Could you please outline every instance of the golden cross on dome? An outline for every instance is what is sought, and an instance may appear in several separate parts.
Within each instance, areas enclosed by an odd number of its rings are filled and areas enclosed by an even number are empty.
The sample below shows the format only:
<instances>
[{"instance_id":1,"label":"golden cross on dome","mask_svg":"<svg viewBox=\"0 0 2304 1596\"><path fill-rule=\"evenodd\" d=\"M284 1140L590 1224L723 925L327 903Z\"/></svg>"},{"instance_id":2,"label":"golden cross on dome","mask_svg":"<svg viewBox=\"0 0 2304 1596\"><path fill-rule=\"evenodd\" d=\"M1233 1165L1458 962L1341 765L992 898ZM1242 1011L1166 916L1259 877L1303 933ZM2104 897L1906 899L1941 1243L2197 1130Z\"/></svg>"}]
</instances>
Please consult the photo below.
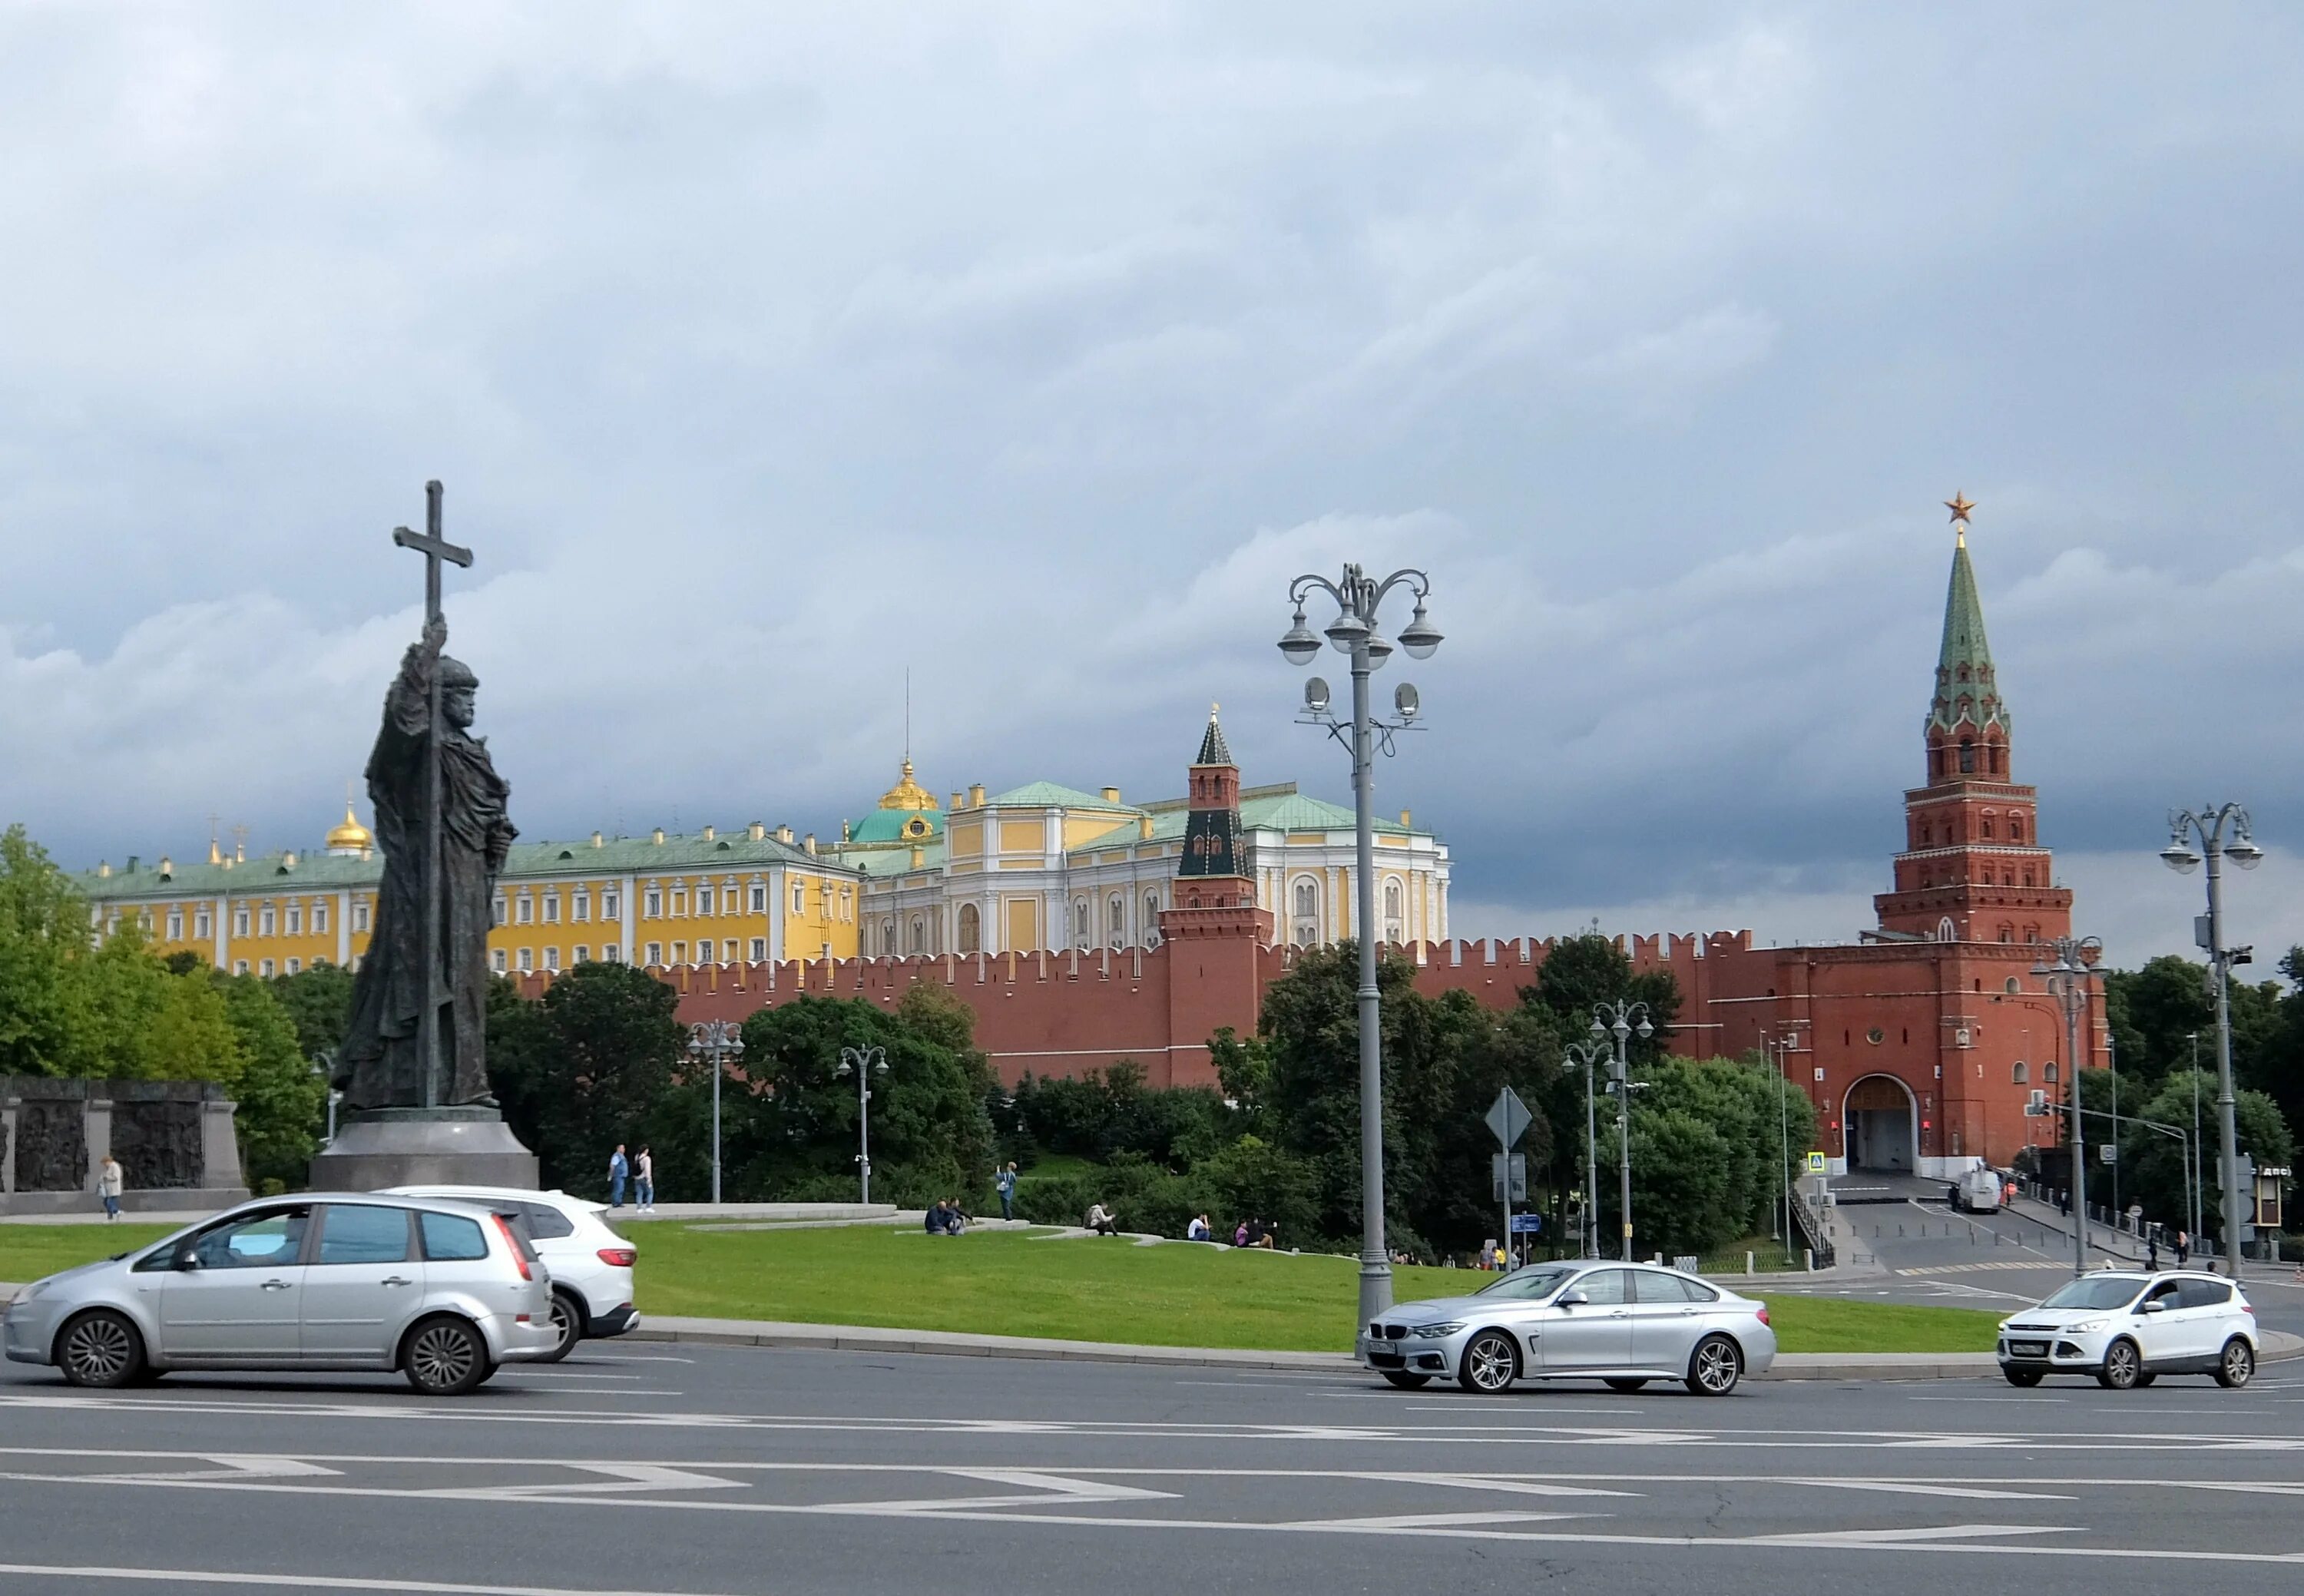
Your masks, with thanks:
<instances>
[{"instance_id":1,"label":"golden cross on dome","mask_svg":"<svg viewBox=\"0 0 2304 1596\"><path fill-rule=\"evenodd\" d=\"M1952 523L1958 529L1956 539L1959 547L1965 547L1965 532L1969 518L1969 514L1976 506L1974 502L1966 500L1963 492L1956 491L1954 499L1942 502L1951 512Z\"/></svg>"}]
</instances>

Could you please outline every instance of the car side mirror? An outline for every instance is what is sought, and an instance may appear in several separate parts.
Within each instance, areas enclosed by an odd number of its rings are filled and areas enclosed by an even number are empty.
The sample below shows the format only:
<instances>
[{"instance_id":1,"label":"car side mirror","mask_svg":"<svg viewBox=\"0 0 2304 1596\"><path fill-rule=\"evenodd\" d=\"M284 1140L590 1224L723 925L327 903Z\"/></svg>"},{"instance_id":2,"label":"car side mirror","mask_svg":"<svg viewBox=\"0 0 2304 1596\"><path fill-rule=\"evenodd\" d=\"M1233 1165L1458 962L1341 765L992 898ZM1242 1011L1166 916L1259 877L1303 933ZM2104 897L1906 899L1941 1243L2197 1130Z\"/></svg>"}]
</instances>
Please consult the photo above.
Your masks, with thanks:
<instances>
[{"instance_id":1,"label":"car side mirror","mask_svg":"<svg viewBox=\"0 0 2304 1596\"><path fill-rule=\"evenodd\" d=\"M2164 1312L2165 1304L2164 1300L2156 1298L2142 1303L2139 1311L2144 1314L2157 1314Z\"/></svg>"},{"instance_id":2,"label":"car side mirror","mask_svg":"<svg viewBox=\"0 0 2304 1596\"><path fill-rule=\"evenodd\" d=\"M1557 1305L1563 1307L1572 1307L1588 1304L1588 1296L1580 1290L1571 1289L1563 1293L1557 1300Z\"/></svg>"},{"instance_id":3,"label":"car side mirror","mask_svg":"<svg viewBox=\"0 0 2304 1596\"><path fill-rule=\"evenodd\" d=\"M205 1267L193 1247L186 1246L176 1253L172 1267L177 1271L198 1271Z\"/></svg>"}]
</instances>

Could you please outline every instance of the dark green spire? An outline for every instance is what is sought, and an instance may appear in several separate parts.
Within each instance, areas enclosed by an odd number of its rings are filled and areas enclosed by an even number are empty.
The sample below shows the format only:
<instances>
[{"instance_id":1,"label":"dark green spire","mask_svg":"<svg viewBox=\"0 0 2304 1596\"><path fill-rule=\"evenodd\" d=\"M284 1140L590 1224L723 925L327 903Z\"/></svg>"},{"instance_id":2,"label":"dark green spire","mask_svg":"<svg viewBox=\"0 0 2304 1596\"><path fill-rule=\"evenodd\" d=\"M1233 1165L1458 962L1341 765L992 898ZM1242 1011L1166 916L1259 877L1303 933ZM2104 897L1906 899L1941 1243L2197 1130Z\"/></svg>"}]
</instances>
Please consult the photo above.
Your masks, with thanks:
<instances>
[{"instance_id":1,"label":"dark green spire","mask_svg":"<svg viewBox=\"0 0 2304 1596\"><path fill-rule=\"evenodd\" d=\"M2005 731L2012 726L2011 717L1998 693L1976 580L1965 541L1963 526L1952 565L1930 725L1950 732L1964 720L1978 731L1995 723Z\"/></svg>"},{"instance_id":2,"label":"dark green spire","mask_svg":"<svg viewBox=\"0 0 2304 1596\"><path fill-rule=\"evenodd\" d=\"M1199 766L1233 766L1236 762L1231 754L1218 722L1216 706L1212 706L1210 717L1198 756L1193 762Z\"/></svg>"}]
</instances>

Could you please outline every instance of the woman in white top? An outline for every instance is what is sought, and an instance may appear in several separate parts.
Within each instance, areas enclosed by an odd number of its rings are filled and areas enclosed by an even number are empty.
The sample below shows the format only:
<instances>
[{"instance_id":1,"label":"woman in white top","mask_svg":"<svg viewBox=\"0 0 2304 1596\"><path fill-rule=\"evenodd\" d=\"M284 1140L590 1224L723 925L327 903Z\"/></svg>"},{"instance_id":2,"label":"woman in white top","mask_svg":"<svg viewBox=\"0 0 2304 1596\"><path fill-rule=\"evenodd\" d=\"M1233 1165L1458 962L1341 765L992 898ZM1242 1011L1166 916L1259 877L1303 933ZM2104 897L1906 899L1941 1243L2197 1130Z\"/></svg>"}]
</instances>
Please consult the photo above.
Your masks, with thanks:
<instances>
[{"instance_id":1,"label":"woman in white top","mask_svg":"<svg viewBox=\"0 0 2304 1596\"><path fill-rule=\"evenodd\" d=\"M117 1221L120 1217L119 1201L124 1187L124 1178L122 1167L112 1154L108 1151L101 1162L98 1176L98 1190L108 1222Z\"/></svg>"}]
</instances>

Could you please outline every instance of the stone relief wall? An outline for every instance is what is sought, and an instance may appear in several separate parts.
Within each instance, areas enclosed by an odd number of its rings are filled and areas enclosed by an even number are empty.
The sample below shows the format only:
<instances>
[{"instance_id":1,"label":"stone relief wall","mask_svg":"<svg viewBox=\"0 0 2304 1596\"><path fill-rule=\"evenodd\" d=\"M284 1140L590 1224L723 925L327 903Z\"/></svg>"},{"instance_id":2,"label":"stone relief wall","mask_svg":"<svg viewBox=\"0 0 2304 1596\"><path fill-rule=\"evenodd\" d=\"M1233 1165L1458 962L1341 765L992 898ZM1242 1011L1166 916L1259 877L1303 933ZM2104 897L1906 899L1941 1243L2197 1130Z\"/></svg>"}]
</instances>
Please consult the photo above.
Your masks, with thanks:
<instances>
[{"instance_id":1,"label":"stone relief wall","mask_svg":"<svg viewBox=\"0 0 2304 1596\"><path fill-rule=\"evenodd\" d=\"M200 1102L182 1099L114 1102L110 1130L111 1150L122 1166L125 1185L130 1189L197 1188L205 1184Z\"/></svg>"},{"instance_id":2,"label":"stone relief wall","mask_svg":"<svg viewBox=\"0 0 2304 1596\"><path fill-rule=\"evenodd\" d=\"M89 1154L85 1133L84 1099L77 1096L63 1099L26 1098L17 1111L13 1167L15 1190L21 1192L67 1192L83 1189L89 1170Z\"/></svg>"}]
</instances>

